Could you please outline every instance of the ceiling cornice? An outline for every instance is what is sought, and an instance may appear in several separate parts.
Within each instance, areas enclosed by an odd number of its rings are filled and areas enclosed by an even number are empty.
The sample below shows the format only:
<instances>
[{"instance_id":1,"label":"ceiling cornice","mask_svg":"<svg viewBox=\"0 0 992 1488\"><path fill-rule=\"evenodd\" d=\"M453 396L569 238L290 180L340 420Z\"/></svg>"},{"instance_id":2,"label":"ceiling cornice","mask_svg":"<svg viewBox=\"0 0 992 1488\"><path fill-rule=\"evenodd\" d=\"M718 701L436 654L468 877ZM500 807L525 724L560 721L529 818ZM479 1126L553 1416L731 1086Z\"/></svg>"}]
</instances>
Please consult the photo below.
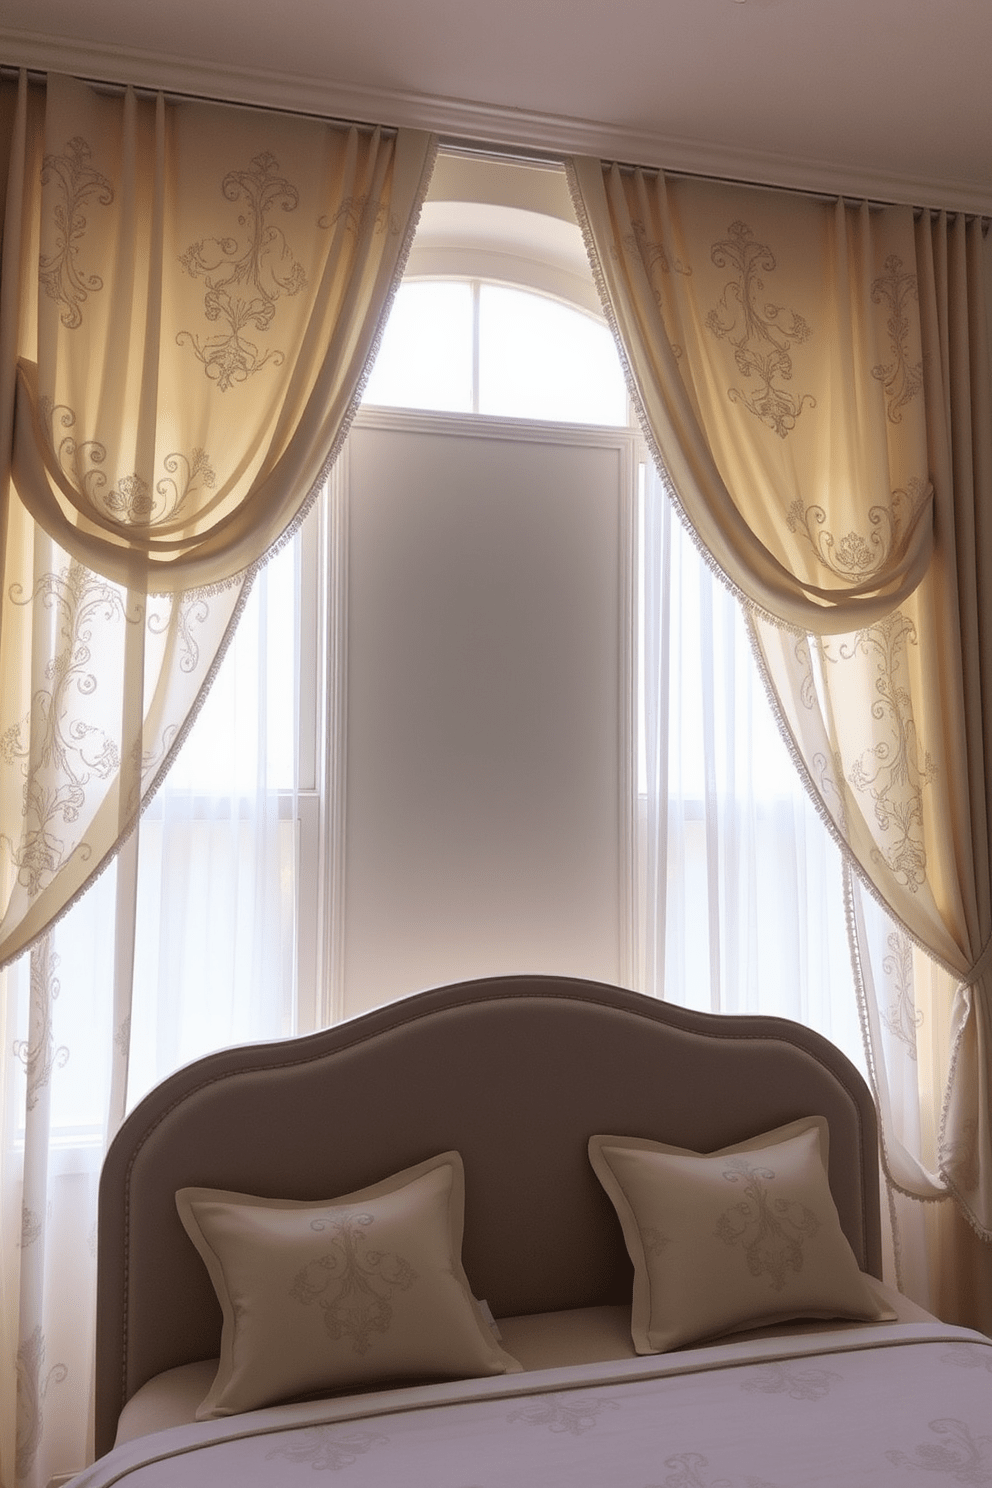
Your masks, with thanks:
<instances>
[{"instance_id":1,"label":"ceiling cornice","mask_svg":"<svg viewBox=\"0 0 992 1488\"><path fill-rule=\"evenodd\" d=\"M384 89L234 66L0 28L0 61L6 65L74 74L78 76L320 116L431 130L443 136L558 154L582 154L738 181L986 215L992 213L992 186L894 175L818 159L798 158L694 141L577 117L568 117L409 91Z\"/></svg>"}]
</instances>

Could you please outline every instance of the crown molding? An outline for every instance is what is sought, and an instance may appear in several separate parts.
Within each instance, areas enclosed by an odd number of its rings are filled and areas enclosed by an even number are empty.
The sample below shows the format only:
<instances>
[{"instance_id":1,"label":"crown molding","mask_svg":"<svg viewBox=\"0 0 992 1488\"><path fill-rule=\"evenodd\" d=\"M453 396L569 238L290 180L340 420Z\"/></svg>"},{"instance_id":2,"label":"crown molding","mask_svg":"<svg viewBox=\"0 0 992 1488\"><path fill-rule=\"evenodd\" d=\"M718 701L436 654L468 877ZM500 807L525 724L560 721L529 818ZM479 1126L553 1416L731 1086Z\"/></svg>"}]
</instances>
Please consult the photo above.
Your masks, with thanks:
<instances>
[{"instance_id":1,"label":"crown molding","mask_svg":"<svg viewBox=\"0 0 992 1488\"><path fill-rule=\"evenodd\" d=\"M5 65L68 73L88 78L306 114L433 131L445 137L555 155L581 154L702 175L806 191L992 215L992 184L893 174L820 159L793 157L692 140L590 120L410 91L372 88L344 82L234 66L127 48L0 28L0 60Z\"/></svg>"}]
</instances>

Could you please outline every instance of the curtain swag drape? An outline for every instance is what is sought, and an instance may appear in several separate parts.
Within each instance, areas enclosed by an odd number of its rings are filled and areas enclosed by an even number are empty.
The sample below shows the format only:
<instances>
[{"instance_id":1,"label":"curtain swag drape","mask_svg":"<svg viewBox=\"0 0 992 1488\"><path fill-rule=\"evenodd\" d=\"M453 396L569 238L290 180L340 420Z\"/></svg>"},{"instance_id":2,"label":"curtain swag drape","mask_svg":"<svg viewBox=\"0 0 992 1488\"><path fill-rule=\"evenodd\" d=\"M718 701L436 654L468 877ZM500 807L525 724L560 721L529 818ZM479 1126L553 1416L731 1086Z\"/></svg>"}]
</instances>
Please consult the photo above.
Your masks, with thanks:
<instances>
[{"instance_id":1,"label":"curtain swag drape","mask_svg":"<svg viewBox=\"0 0 992 1488\"><path fill-rule=\"evenodd\" d=\"M574 193L606 308L624 355L646 432L686 520L748 609L755 648L798 765L862 884L957 982L957 990L925 1008L914 1004L911 980L902 982L902 1005L865 1008L865 1031L892 1030L868 1049L882 1111L889 1181L921 1198L953 1194L976 1230L992 1239L992 887L989 849L992 760L992 406L985 288L989 265L980 222L892 207L828 203L793 193L693 180L576 158L571 165ZM885 1092L908 1083L916 1089L914 1121L894 1121Z\"/></svg>"},{"instance_id":2,"label":"curtain swag drape","mask_svg":"<svg viewBox=\"0 0 992 1488\"><path fill-rule=\"evenodd\" d=\"M0 113L10 135L0 297L0 676L0 965L34 941L106 863L170 760L217 661L253 571L301 515L343 438L416 222L433 159L433 137L409 130L391 133L203 102L102 92L56 75L42 89L22 76Z\"/></svg>"}]
</instances>

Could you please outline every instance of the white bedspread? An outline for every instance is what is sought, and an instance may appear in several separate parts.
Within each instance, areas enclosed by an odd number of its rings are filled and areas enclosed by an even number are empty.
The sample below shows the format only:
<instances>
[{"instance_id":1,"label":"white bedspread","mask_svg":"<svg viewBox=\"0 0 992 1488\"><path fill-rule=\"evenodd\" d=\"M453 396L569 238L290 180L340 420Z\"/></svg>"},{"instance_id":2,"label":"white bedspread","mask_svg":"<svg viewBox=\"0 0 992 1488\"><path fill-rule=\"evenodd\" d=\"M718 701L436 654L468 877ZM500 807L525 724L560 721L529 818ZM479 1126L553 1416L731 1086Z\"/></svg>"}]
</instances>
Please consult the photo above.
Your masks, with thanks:
<instances>
[{"instance_id":1,"label":"white bedspread","mask_svg":"<svg viewBox=\"0 0 992 1488\"><path fill-rule=\"evenodd\" d=\"M909 1488L992 1485L992 1341L969 1331L931 1322L742 1342L666 1355L386 1392L283 1407L161 1432L124 1444L73 1480L73 1488L227 1488L305 1488L324 1481L350 1488Z\"/></svg>"}]
</instances>

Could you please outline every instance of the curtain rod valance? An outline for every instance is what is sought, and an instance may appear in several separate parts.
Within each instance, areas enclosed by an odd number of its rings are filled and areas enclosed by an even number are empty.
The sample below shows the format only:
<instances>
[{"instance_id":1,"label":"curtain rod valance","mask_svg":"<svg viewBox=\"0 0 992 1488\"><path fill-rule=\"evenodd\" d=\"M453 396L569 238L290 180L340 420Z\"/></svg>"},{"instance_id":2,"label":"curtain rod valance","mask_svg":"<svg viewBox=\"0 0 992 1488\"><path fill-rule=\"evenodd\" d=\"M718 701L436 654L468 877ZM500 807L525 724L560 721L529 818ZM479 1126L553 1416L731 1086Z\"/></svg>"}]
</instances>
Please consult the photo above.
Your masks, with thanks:
<instances>
[{"instance_id":1,"label":"curtain rod valance","mask_svg":"<svg viewBox=\"0 0 992 1488\"><path fill-rule=\"evenodd\" d=\"M652 165L648 166L626 161L616 161L603 164L615 164L621 174L641 173L648 176L664 176L668 181L682 180L775 193L783 193L833 206L839 202L850 208L867 207L869 211L881 211L896 207L909 207L917 221L928 215L932 220L944 216L951 222L961 215L966 222L980 221L983 233L987 233L992 222L992 216L981 213L944 208L841 191L830 192L792 185L784 185L752 179L738 178Z\"/></svg>"},{"instance_id":2,"label":"curtain rod valance","mask_svg":"<svg viewBox=\"0 0 992 1488\"><path fill-rule=\"evenodd\" d=\"M333 127L352 128L369 135L377 130L382 138L395 138L400 130L394 126L377 124L371 121L323 113L310 109L294 109L289 106L230 99L198 91L187 91L170 86L156 87L150 84L131 84L73 72L72 78L77 82L92 89L99 96L122 97L130 90L137 99L151 100L161 95L169 102L206 104L231 109L240 109L310 120ZM0 78L14 79L23 74L32 86L45 88L51 73L35 68L23 68L0 62Z\"/></svg>"},{"instance_id":3,"label":"curtain rod valance","mask_svg":"<svg viewBox=\"0 0 992 1488\"><path fill-rule=\"evenodd\" d=\"M815 200L832 203L839 199L852 206L867 202L870 209L908 204L904 201L872 194L820 191L798 185L785 185L750 177L739 177L623 160L616 162L622 171L664 172L669 178L694 179L775 192L785 192ZM282 105L233 100L204 92L186 92L172 86L159 89L144 84L131 86L137 97L152 98L160 92L169 100L199 102L233 108L241 108L316 120L334 126L351 127L370 132L378 127L385 138L397 132L391 126L376 126L370 121ZM570 152L531 145L517 146L464 136L440 135L439 146L450 152L542 167L566 167ZM78 80L100 91L123 94L129 84L74 73ZM32 83L43 84L48 74L40 70L0 63L0 76L14 76L23 71ZM959 214L959 209L935 207L921 202L910 203L915 214L937 215L944 211L950 220ZM965 221L981 220L983 233L987 234L992 223L992 215L964 211Z\"/></svg>"}]
</instances>

